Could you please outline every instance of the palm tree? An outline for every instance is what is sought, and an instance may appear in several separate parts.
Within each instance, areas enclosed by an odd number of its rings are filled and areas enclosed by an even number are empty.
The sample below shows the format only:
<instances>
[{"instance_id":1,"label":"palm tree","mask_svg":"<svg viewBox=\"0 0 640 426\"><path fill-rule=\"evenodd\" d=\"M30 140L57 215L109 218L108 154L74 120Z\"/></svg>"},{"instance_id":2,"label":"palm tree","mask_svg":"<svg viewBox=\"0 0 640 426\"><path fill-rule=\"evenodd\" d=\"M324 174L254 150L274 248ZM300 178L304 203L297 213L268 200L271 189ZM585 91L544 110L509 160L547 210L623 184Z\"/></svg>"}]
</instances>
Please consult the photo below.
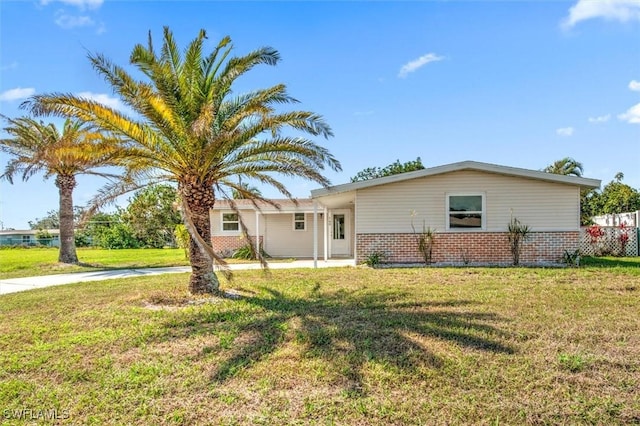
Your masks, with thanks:
<instances>
[{"instance_id":1,"label":"palm tree","mask_svg":"<svg viewBox=\"0 0 640 426\"><path fill-rule=\"evenodd\" d=\"M102 55L89 55L92 65L137 116L129 116L99 103L66 94L36 95L23 104L35 114L50 113L81 118L129 141L126 151L131 161L128 176L117 184L108 186L95 201L100 202L150 183L173 182L177 184L183 219L192 238L189 249L192 272L188 288L193 294L211 293L219 290L219 282L213 268L214 263L224 266L224 262L214 253L211 245L209 212L216 200L216 194L225 197L234 190L261 200L262 196L238 186L238 177L245 177L274 187L288 197L292 196L275 176L280 175L302 177L326 186L330 183L321 173L325 166L340 171L340 164L325 148L304 137L291 136L291 130L326 138L333 135L331 129L318 114L306 111L277 112L275 106L298 102L287 94L284 84L236 95L231 91L235 80L259 64L276 65L280 58L278 52L270 47L261 48L240 57L230 57L232 47L230 37L224 37L208 55L203 53L206 32L202 29L182 55L171 31L165 26L161 51L155 51L150 33L147 45L136 44L130 56L130 62L145 78L138 81L123 68L112 63Z\"/></svg>"},{"instance_id":2,"label":"palm tree","mask_svg":"<svg viewBox=\"0 0 640 426\"><path fill-rule=\"evenodd\" d=\"M2 116L8 125L3 129L10 137L0 139L0 151L7 153L11 158L7 164L4 172L0 177L12 183L15 175L20 173L24 182L39 172L45 172L45 178L55 176L55 184L59 191L60 248L58 261L64 263L78 263L74 237L74 224L73 191L77 183L76 176L82 174L114 178L118 176L100 170L102 166L115 165L119 154L114 140L107 138L93 126L78 120L66 119L61 131L52 123L46 124L28 117L22 117L14 119Z\"/></svg>"},{"instance_id":3,"label":"palm tree","mask_svg":"<svg viewBox=\"0 0 640 426\"><path fill-rule=\"evenodd\" d=\"M554 174L564 175L567 176L572 175L577 177L581 177L583 173L583 164L570 157L566 157L556 161L552 164L546 167L543 171Z\"/></svg>"},{"instance_id":4,"label":"palm tree","mask_svg":"<svg viewBox=\"0 0 640 426\"><path fill-rule=\"evenodd\" d=\"M263 197L261 192L260 189L255 186L249 184L241 181L241 178L238 183L238 189L232 189L231 195L233 199L251 199Z\"/></svg>"}]
</instances>

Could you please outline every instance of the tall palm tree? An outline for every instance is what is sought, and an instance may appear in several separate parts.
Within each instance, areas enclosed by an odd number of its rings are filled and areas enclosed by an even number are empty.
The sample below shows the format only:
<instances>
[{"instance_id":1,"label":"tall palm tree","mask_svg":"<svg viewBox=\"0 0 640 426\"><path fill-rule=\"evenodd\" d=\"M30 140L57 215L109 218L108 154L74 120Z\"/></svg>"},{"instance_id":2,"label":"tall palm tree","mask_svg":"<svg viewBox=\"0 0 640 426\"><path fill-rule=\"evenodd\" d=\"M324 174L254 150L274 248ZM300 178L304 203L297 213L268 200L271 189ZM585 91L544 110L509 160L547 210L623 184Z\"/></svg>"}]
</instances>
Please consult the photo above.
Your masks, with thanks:
<instances>
[{"instance_id":1,"label":"tall palm tree","mask_svg":"<svg viewBox=\"0 0 640 426\"><path fill-rule=\"evenodd\" d=\"M137 116L129 116L99 103L66 94L50 94L31 97L23 106L37 114L48 113L72 116L86 120L118 136L130 140L126 150L131 160L131 168L126 179L105 189L96 202L104 201L113 196L149 183L172 182L177 184L184 221L191 236L190 257L192 272L189 283L190 292L197 294L216 292L219 288L219 282L213 268L214 262L224 266L223 260L217 257L211 246L209 210L214 206L216 195L224 197L234 190L261 200L260 195L239 186L237 178L243 176L261 183L271 185L287 196L292 196L276 176L281 175L302 177L326 186L330 183L321 173L326 166L340 171L340 164L326 149L306 138L290 135L295 131L327 138L333 133L320 115L306 111L277 112L277 106L296 102L281 84L243 94L234 94L231 87L238 78L259 64L274 65L281 59L277 51L267 47L258 49L243 56L231 57L232 45L229 37L224 37L208 55L203 52L206 34L203 29L181 54L170 30L165 26L161 50L154 49L150 33L147 45L136 44L130 56L130 62L145 78L138 81L123 68L114 64L101 55L89 55L92 65Z\"/></svg>"},{"instance_id":2,"label":"tall palm tree","mask_svg":"<svg viewBox=\"0 0 640 426\"><path fill-rule=\"evenodd\" d=\"M238 187L242 190L235 190L237 189L232 190L231 195L233 199L248 199L261 198L262 194L259 188L248 183L242 182L241 179L238 183Z\"/></svg>"},{"instance_id":3,"label":"tall palm tree","mask_svg":"<svg viewBox=\"0 0 640 426\"><path fill-rule=\"evenodd\" d=\"M0 140L0 151L9 154L10 159L1 177L12 183L15 175L20 175L24 181L42 171L46 179L55 175L55 184L59 191L60 248L58 261L65 263L78 263L74 237L73 191L77 183L76 176L82 174L114 178L118 176L99 169L105 166L117 164L119 153L114 140L107 138L93 126L78 120L66 119L61 131L52 123L45 123L29 117L22 117L14 119L2 116L8 125L3 130L10 136Z\"/></svg>"},{"instance_id":4,"label":"tall palm tree","mask_svg":"<svg viewBox=\"0 0 640 426\"><path fill-rule=\"evenodd\" d=\"M583 164L570 157L566 157L556 161L550 165L546 167L543 171L554 174L564 175L567 176L571 175L581 177L583 173Z\"/></svg>"}]
</instances>

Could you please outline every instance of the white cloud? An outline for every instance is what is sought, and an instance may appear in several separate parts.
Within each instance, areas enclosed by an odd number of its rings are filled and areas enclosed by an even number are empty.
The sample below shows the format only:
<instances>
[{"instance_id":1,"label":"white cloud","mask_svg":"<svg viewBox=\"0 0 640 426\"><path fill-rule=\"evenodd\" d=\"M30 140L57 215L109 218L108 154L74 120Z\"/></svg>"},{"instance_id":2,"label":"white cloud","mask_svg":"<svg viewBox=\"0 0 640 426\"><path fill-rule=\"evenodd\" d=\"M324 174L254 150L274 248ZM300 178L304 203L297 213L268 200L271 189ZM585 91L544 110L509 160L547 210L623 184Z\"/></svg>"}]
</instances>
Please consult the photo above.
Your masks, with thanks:
<instances>
[{"instance_id":1,"label":"white cloud","mask_svg":"<svg viewBox=\"0 0 640 426\"><path fill-rule=\"evenodd\" d=\"M83 98L92 100L103 104L111 108L118 110L122 112L129 112L129 108L125 105L124 105L120 99L104 94L95 93L86 91L77 93L76 96Z\"/></svg>"},{"instance_id":2,"label":"white cloud","mask_svg":"<svg viewBox=\"0 0 640 426\"><path fill-rule=\"evenodd\" d=\"M623 121L634 124L640 124L640 102L627 110L625 113L618 115L618 118Z\"/></svg>"},{"instance_id":3,"label":"white cloud","mask_svg":"<svg viewBox=\"0 0 640 426\"><path fill-rule=\"evenodd\" d=\"M64 4L75 6L82 10L87 9L97 9L103 4L104 0L41 0L41 5L47 5L55 1L58 1Z\"/></svg>"},{"instance_id":4,"label":"white cloud","mask_svg":"<svg viewBox=\"0 0 640 426\"><path fill-rule=\"evenodd\" d=\"M88 16L79 16L71 15L67 14L60 10L56 15L55 23L60 27L66 29L70 29L78 27L83 27L92 26L96 23Z\"/></svg>"},{"instance_id":5,"label":"white cloud","mask_svg":"<svg viewBox=\"0 0 640 426\"><path fill-rule=\"evenodd\" d=\"M629 84L628 86L630 90L635 91L640 91L640 81L632 80Z\"/></svg>"},{"instance_id":6,"label":"white cloud","mask_svg":"<svg viewBox=\"0 0 640 426\"><path fill-rule=\"evenodd\" d=\"M11 101L23 99L27 98L35 93L35 88L22 88L18 87L18 88L11 89L4 92L0 93L0 101Z\"/></svg>"},{"instance_id":7,"label":"white cloud","mask_svg":"<svg viewBox=\"0 0 640 426\"><path fill-rule=\"evenodd\" d=\"M573 135L574 131L574 128L572 127L567 127L563 128L559 128L556 130L556 134L560 136L568 137Z\"/></svg>"},{"instance_id":8,"label":"white cloud","mask_svg":"<svg viewBox=\"0 0 640 426\"><path fill-rule=\"evenodd\" d=\"M591 117L587 120L591 123L603 123L609 121L610 117L611 119L611 114L606 114L606 115L595 117Z\"/></svg>"},{"instance_id":9,"label":"white cloud","mask_svg":"<svg viewBox=\"0 0 640 426\"><path fill-rule=\"evenodd\" d=\"M399 72L398 77L402 78L406 78L408 74L414 72L425 65L432 62L440 61L444 58L433 53L428 53L402 66Z\"/></svg>"},{"instance_id":10,"label":"white cloud","mask_svg":"<svg viewBox=\"0 0 640 426\"><path fill-rule=\"evenodd\" d=\"M578 2L569 9L569 16L564 19L561 24L564 29L568 29L583 21L596 18L602 18L606 20L625 22L633 20L640 20L640 1L636 0L578 0Z\"/></svg>"}]
</instances>

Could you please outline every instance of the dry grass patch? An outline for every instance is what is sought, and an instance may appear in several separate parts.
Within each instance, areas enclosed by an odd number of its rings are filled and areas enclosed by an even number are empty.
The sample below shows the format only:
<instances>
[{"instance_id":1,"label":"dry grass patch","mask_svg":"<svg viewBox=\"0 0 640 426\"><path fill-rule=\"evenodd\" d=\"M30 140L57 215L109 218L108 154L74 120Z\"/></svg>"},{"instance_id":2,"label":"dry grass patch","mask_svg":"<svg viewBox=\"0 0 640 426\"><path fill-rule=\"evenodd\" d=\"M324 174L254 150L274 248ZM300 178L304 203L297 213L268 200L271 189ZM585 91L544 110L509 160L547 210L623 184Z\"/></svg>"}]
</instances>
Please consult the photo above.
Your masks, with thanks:
<instances>
[{"instance_id":1,"label":"dry grass patch","mask_svg":"<svg viewBox=\"0 0 640 426\"><path fill-rule=\"evenodd\" d=\"M276 270L268 277L258 272L237 272L235 280L225 286L244 295L240 300L217 299L215 303L194 304L185 293L187 275L172 275L72 285L2 296L0 309L0 407L11 411L2 420L9 424L25 424L12 416L13 410L54 408L70 411L69 424L403 424L632 424L640 421L640 303L638 267L564 269L364 269ZM173 308L149 310L146 304Z\"/></svg>"}]
</instances>

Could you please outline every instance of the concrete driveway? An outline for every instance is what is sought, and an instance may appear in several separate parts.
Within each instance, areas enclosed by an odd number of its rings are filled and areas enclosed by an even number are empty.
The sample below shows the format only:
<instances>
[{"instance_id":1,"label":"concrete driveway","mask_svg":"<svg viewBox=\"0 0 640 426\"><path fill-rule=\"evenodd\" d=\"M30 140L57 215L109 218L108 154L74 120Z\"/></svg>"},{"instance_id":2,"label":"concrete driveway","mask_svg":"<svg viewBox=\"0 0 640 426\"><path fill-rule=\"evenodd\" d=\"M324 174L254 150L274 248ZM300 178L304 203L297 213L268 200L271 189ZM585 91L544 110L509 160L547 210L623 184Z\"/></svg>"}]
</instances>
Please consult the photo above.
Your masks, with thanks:
<instances>
[{"instance_id":1,"label":"concrete driveway","mask_svg":"<svg viewBox=\"0 0 640 426\"><path fill-rule=\"evenodd\" d=\"M174 273L184 273L191 272L191 267L186 266L182 267L174 267L139 269L108 270L51 275L0 280L0 295L34 289L74 283L154 275ZM269 269L314 268L313 260L297 260L292 262L277 262L269 263ZM317 268L355 266L354 259L334 259L326 261L317 261ZM255 263L246 264L229 264L231 270L249 270L260 269L260 265Z\"/></svg>"}]
</instances>

